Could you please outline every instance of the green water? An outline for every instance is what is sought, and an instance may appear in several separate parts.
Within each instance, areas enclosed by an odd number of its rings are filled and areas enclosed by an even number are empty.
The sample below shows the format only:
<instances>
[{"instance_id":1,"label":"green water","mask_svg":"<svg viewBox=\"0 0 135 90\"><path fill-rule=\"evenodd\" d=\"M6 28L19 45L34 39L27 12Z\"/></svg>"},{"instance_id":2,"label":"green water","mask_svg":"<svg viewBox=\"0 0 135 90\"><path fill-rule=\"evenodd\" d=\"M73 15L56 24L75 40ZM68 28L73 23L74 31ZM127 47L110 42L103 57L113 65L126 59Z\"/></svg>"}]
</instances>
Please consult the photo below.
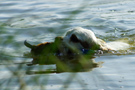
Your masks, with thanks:
<instances>
[{"instance_id":1,"label":"green water","mask_svg":"<svg viewBox=\"0 0 135 90\"><path fill-rule=\"evenodd\" d=\"M111 1L107 0L90 0L92 1L84 0L63 0L65 1L57 0L25 0L21 1L7 0L6 1L2 0L0 4L0 73L1 71L0 80L0 89L3 90L7 89L12 90L26 89L31 90L41 90L45 89L50 90L62 90L64 89L81 90L134 90L135 88L135 72L134 74L135 68L135 10L134 5L135 7L135 0L115 0ZM49 74L41 73L43 74L37 73L29 74L25 73L30 70L31 71L37 71L49 69L54 69L57 67L54 65L42 65L28 66L25 64L33 59L22 56L25 53L31 50L25 47L23 43L25 39L34 44L38 44L40 43L49 41L49 42L53 41L56 36L63 36L65 32L74 27L81 27L85 28L90 29L95 33L97 37L109 42L117 40L122 40L130 44L130 48L125 51L121 51L109 54L96 55L93 61L97 63L100 62L105 62L99 67L90 69L88 72L80 72L72 73L68 72L60 73L56 74L56 73Z\"/></svg>"}]
</instances>

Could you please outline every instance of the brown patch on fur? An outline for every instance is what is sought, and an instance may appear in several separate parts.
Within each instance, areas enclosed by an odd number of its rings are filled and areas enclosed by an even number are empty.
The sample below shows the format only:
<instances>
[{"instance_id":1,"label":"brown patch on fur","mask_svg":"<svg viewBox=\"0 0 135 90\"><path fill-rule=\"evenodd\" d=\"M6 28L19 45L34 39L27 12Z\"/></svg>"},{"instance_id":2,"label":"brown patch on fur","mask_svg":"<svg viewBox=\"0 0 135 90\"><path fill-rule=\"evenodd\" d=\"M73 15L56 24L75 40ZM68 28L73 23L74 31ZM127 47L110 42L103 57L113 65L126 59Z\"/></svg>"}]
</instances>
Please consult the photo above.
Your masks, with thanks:
<instances>
[{"instance_id":1,"label":"brown patch on fur","mask_svg":"<svg viewBox=\"0 0 135 90\"><path fill-rule=\"evenodd\" d=\"M51 42L44 42L46 43L41 43L37 45L33 48L32 47L31 53L33 53L35 55L42 54L44 50L50 48L51 47L53 43Z\"/></svg>"},{"instance_id":2,"label":"brown patch on fur","mask_svg":"<svg viewBox=\"0 0 135 90\"><path fill-rule=\"evenodd\" d=\"M31 48L31 52L33 60L32 63L35 64L51 64L55 63L54 57L57 57L53 55L59 53L60 53L60 49L63 38L61 37L56 37L54 42L49 42L41 43L37 45L32 45L35 47Z\"/></svg>"},{"instance_id":3,"label":"brown patch on fur","mask_svg":"<svg viewBox=\"0 0 135 90\"><path fill-rule=\"evenodd\" d=\"M31 53L35 54L33 55L45 54L52 53L56 53L58 50L60 46L60 44L62 41L62 37L56 37L54 42L49 42L41 43L37 45L35 45L35 47L31 49Z\"/></svg>"}]
</instances>

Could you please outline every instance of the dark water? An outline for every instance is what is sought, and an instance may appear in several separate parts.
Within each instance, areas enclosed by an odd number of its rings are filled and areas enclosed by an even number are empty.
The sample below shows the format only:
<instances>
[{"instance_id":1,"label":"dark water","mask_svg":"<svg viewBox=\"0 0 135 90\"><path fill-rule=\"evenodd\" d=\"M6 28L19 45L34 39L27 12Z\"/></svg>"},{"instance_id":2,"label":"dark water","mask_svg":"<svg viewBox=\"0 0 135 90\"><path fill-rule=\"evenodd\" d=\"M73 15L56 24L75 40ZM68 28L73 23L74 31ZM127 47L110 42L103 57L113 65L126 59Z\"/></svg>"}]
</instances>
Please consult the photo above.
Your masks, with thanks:
<instances>
[{"instance_id":1,"label":"dark water","mask_svg":"<svg viewBox=\"0 0 135 90\"><path fill-rule=\"evenodd\" d=\"M107 0L94 0L90 1L86 0L63 0L65 1L59 0L25 0L21 1L7 0L6 1L2 0L0 4L0 73L1 71L0 78L0 86L1 90L9 89L16 90L26 88L29 90L41 90L45 89L52 90L68 89L77 90L122 90L135 90L135 72L134 74L135 68L135 23L135 0L111 0L113 1ZM25 47L23 43L26 39L33 44L37 44L42 42L53 41L56 36L63 36L65 32L71 28L80 26L79 27L90 29L96 34L96 36L106 41L107 42L121 40L130 44L130 48L128 50L111 54L106 54L94 57L95 62L104 62L101 67L95 68L88 72L68 73L68 72L56 74L55 73L49 74L27 74L25 70L31 70L36 71L48 69L53 69L57 67L54 65L37 65L29 67L21 62L28 62L32 60L31 58L22 57L25 52L29 52L29 49Z\"/></svg>"}]
</instances>

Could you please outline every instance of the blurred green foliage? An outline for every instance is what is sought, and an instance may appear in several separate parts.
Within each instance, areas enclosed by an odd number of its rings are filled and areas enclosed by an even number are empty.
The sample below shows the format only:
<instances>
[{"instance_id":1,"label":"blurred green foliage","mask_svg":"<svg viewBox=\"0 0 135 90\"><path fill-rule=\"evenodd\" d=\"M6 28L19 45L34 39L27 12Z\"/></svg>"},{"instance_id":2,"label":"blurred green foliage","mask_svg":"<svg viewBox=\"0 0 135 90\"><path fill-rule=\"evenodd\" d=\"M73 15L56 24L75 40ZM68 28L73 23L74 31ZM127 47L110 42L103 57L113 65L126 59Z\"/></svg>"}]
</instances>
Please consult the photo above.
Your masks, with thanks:
<instances>
[{"instance_id":1,"label":"blurred green foliage","mask_svg":"<svg viewBox=\"0 0 135 90\"><path fill-rule=\"evenodd\" d=\"M18 88L15 90L27 90L27 84L30 83L34 86L34 85L38 85L39 86L41 90L45 90L46 89L45 86L49 80L49 76L46 76L43 78L41 78L41 74L61 73L68 72L76 72L72 74L64 81L63 86L61 89L62 90L68 89L68 84L69 86L75 76L76 77L77 72L82 72L91 71L93 68L98 67L99 63L96 63L93 59L93 55L89 55L77 54L73 56L62 56L58 57L54 55L50 55L42 57L40 59L37 64L39 64L38 66L42 65L41 64L45 65L45 63L49 63L49 61L54 60L55 62L56 68L54 70L51 68L43 70L42 69L44 68L39 68L38 70L34 71L32 70L37 66L25 66L31 62L28 62L27 64L27 59L31 58L23 57L11 56L6 53L7 52L11 50L10 48L6 49L4 48L10 47L17 51L24 45L22 44L18 44L14 42L15 36L17 34L18 34L17 32L12 34L7 34L8 31L9 33L9 29L6 29L6 24L0 24L0 64L0 68L5 68L0 70L1 72L5 71L9 74L0 82L0 89L3 90L12 90L16 88ZM74 17L82 11L82 9L87 5L83 4L79 7L79 8L70 12L69 16L65 19L63 24L60 28L62 29L67 28L70 26L70 20L74 20ZM29 77L28 75L37 75L36 77L30 76L27 80L23 78ZM78 80L81 87L85 89L85 87L81 85L83 82ZM25 61L23 62L18 62L19 60L17 59L22 59ZM53 31L54 31L52 27L50 30ZM38 81L41 79L42 79L42 82ZM14 53L13 51L12 53ZM13 45L15 46L12 46ZM40 84L41 83L43 84Z\"/></svg>"}]
</instances>

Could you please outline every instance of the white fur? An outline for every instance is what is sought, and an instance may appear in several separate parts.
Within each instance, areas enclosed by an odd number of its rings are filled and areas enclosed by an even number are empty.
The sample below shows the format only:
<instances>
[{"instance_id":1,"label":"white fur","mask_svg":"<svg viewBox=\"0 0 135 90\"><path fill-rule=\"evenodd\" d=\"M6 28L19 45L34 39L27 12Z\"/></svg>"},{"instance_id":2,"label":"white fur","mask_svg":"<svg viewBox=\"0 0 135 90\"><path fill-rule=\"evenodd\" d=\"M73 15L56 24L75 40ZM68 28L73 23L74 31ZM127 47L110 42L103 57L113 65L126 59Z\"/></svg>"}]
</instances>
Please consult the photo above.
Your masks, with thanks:
<instances>
[{"instance_id":1,"label":"white fur","mask_svg":"<svg viewBox=\"0 0 135 90\"><path fill-rule=\"evenodd\" d=\"M79 40L87 42L88 44L96 46L96 45L99 46L99 49L104 50L124 50L129 48L129 44L127 43L115 41L114 42L106 43L102 40L97 38L96 37L94 33L90 30L79 27L77 27L75 28L70 30L66 32L66 34L63 39L64 44L68 47L73 49L77 49L75 48L79 49L83 49L83 47L80 43L76 43L71 41L70 38L72 35L73 34L77 35L76 36Z\"/></svg>"},{"instance_id":2,"label":"white fur","mask_svg":"<svg viewBox=\"0 0 135 90\"><path fill-rule=\"evenodd\" d=\"M127 43L118 41L112 41L114 42L110 42L106 44L107 46L113 50L125 50L129 48L131 46Z\"/></svg>"},{"instance_id":3,"label":"white fur","mask_svg":"<svg viewBox=\"0 0 135 90\"><path fill-rule=\"evenodd\" d=\"M69 47L73 49L73 48L77 48L81 49L84 47L79 43L75 43L70 41L70 38L72 34L75 34L79 40L84 41L85 41L89 44L97 44L97 39L94 33L90 30L79 27L77 27L68 31L67 32L63 40L64 43Z\"/></svg>"}]
</instances>

